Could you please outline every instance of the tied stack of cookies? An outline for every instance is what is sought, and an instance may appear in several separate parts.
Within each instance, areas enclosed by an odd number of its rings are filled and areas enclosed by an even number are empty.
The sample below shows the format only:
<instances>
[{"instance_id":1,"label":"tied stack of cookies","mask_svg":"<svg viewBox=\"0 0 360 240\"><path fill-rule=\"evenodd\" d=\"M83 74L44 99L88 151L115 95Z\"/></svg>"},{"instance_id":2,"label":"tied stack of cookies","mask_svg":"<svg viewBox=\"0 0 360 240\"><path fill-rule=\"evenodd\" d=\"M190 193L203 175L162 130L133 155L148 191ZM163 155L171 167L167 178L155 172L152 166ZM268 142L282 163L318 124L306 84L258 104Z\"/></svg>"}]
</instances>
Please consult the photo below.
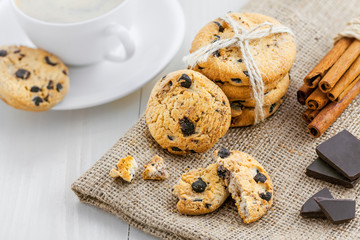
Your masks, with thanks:
<instances>
[{"instance_id":1,"label":"tied stack of cookies","mask_svg":"<svg viewBox=\"0 0 360 240\"><path fill-rule=\"evenodd\" d=\"M231 127L239 127L253 125L274 114L281 104L289 86L290 77L289 72L296 57L296 45L292 33L273 18L255 13L229 13L223 18L218 18L204 26L198 33L192 43L189 56L184 57L185 62L194 70L199 72L217 84L229 99L231 107ZM261 116L256 120L256 105L261 105ZM242 42L236 41L236 38L246 39ZM266 32L268 27L270 28L270 32ZM261 78L262 84L257 80Z\"/></svg>"}]
</instances>

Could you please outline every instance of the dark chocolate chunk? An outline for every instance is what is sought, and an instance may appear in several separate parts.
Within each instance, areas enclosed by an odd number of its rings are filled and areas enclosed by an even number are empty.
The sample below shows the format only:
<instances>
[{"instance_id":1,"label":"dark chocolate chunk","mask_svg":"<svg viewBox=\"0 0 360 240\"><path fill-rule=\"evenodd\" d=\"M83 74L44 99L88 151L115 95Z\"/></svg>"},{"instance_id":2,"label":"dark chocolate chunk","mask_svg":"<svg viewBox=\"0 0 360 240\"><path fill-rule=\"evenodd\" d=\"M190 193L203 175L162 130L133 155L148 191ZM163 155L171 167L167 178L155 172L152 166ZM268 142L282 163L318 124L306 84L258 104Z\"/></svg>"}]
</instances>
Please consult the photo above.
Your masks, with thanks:
<instances>
[{"instance_id":1,"label":"dark chocolate chunk","mask_svg":"<svg viewBox=\"0 0 360 240\"><path fill-rule=\"evenodd\" d=\"M338 224L343 223L355 218L355 211L356 203L354 200L348 199L336 199L320 197L315 197L317 198L314 198L316 202L320 207L322 211L325 215L327 219L328 219L333 223Z\"/></svg>"},{"instance_id":2,"label":"dark chocolate chunk","mask_svg":"<svg viewBox=\"0 0 360 240\"><path fill-rule=\"evenodd\" d=\"M324 214L321 210L319 206L315 201L314 198L316 197L320 197L333 198L333 197L328 188L324 188L309 198L303 205L300 212L300 215L304 217L313 218L326 218Z\"/></svg>"},{"instance_id":3,"label":"dark chocolate chunk","mask_svg":"<svg viewBox=\"0 0 360 240\"><path fill-rule=\"evenodd\" d=\"M182 74L178 81L179 81L181 86L185 88L190 88L190 87L192 83L191 78L186 74Z\"/></svg>"},{"instance_id":4,"label":"dark chocolate chunk","mask_svg":"<svg viewBox=\"0 0 360 240\"><path fill-rule=\"evenodd\" d=\"M192 201L197 202L202 202L204 200L202 199L195 199Z\"/></svg>"},{"instance_id":5,"label":"dark chocolate chunk","mask_svg":"<svg viewBox=\"0 0 360 240\"><path fill-rule=\"evenodd\" d=\"M49 99L49 94L43 99L47 102L49 102L48 97Z\"/></svg>"},{"instance_id":6,"label":"dark chocolate chunk","mask_svg":"<svg viewBox=\"0 0 360 240\"><path fill-rule=\"evenodd\" d=\"M261 193L259 194L260 198L265 199L263 200L270 201L271 200L272 194L269 192L264 192L266 193Z\"/></svg>"},{"instance_id":7,"label":"dark chocolate chunk","mask_svg":"<svg viewBox=\"0 0 360 240\"><path fill-rule=\"evenodd\" d=\"M343 131L319 145L316 149L316 151L319 157L330 165L347 178L351 180L354 180L360 176L360 142L357 138L347 131L343 129Z\"/></svg>"},{"instance_id":8,"label":"dark chocolate chunk","mask_svg":"<svg viewBox=\"0 0 360 240\"><path fill-rule=\"evenodd\" d=\"M207 185L202 179L203 178L198 178L198 180L196 180L193 184L192 182L192 187L193 191L197 192L198 193L202 192L206 189Z\"/></svg>"},{"instance_id":9,"label":"dark chocolate chunk","mask_svg":"<svg viewBox=\"0 0 360 240\"><path fill-rule=\"evenodd\" d=\"M207 203L206 202L205 207L209 209L211 206L211 204Z\"/></svg>"},{"instance_id":10,"label":"dark chocolate chunk","mask_svg":"<svg viewBox=\"0 0 360 240\"><path fill-rule=\"evenodd\" d=\"M203 67L202 67L199 65L198 64L198 69L202 70L203 69L205 68Z\"/></svg>"},{"instance_id":11,"label":"dark chocolate chunk","mask_svg":"<svg viewBox=\"0 0 360 240\"><path fill-rule=\"evenodd\" d=\"M63 70L62 72L64 75L68 75L69 74L65 71L67 70Z\"/></svg>"},{"instance_id":12,"label":"dark chocolate chunk","mask_svg":"<svg viewBox=\"0 0 360 240\"><path fill-rule=\"evenodd\" d=\"M170 148L174 151L182 151L180 148L176 147L172 147Z\"/></svg>"},{"instance_id":13,"label":"dark chocolate chunk","mask_svg":"<svg viewBox=\"0 0 360 240\"><path fill-rule=\"evenodd\" d=\"M211 42L213 43L219 40L220 40L220 36L216 35L214 35L215 39Z\"/></svg>"},{"instance_id":14,"label":"dark chocolate chunk","mask_svg":"<svg viewBox=\"0 0 360 240\"><path fill-rule=\"evenodd\" d=\"M217 171L217 175L221 178L224 179L226 177L226 173L227 173L226 169L222 168L223 167L218 167Z\"/></svg>"},{"instance_id":15,"label":"dark chocolate chunk","mask_svg":"<svg viewBox=\"0 0 360 240\"><path fill-rule=\"evenodd\" d=\"M24 79L28 79L30 76L30 72L24 69L20 69L16 71L15 76L18 78Z\"/></svg>"},{"instance_id":16,"label":"dark chocolate chunk","mask_svg":"<svg viewBox=\"0 0 360 240\"><path fill-rule=\"evenodd\" d=\"M47 88L49 90L53 89L53 82L51 79L48 83Z\"/></svg>"},{"instance_id":17,"label":"dark chocolate chunk","mask_svg":"<svg viewBox=\"0 0 360 240\"><path fill-rule=\"evenodd\" d=\"M240 78L231 78L231 82L232 81L236 83L240 83L238 84L242 83L242 80Z\"/></svg>"},{"instance_id":18,"label":"dark chocolate chunk","mask_svg":"<svg viewBox=\"0 0 360 240\"><path fill-rule=\"evenodd\" d=\"M213 22L218 26L219 30L219 32L223 32L224 30L223 26L218 22L216 21Z\"/></svg>"},{"instance_id":19,"label":"dark chocolate chunk","mask_svg":"<svg viewBox=\"0 0 360 240\"><path fill-rule=\"evenodd\" d=\"M180 128L184 136L189 136L195 133L195 126L193 122L191 121L186 117L182 118L184 119L179 119L179 122Z\"/></svg>"},{"instance_id":20,"label":"dark chocolate chunk","mask_svg":"<svg viewBox=\"0 0 360 240\"><path fill-rule=\"evenodd\" d=\"M267 179L265 175L259 172L255 175L254 179L258 184L258 182L265 183Z\"/></svg>"},{"instance_id":21,"label":"dark chocolate chunk","mask_svg":"<svg viewBox=\"0 0 360 240\"><path fill-rule=\"evenodd\" d=\"M63 87L61 83L57 83L56 85L56 89L59 93L63 88Z\"/></svg>"},{"instance_id":22,"label":"dark chocolate chunk","mask_svg":"<svg viewBox=\"0 0 360 240\"><path fill-rule=\"evenodd\" d=\"M243 71L244 74L248 77L249 77L248 71Z\"/></svg>"},{"instance_id":23,"label":"dark chocolate chunk","mask_svg":"<svg viewBox=\"0 0 360 240\"><path fill-rule=\"evenodd\" d=\"M220 148L217 155L221 158L228 158L226 157L230 156L230 151L228 149L224 148Z\"/></svg>"},{"instance_id":24,"label":"dark chocolate chunk","mask_svg":"<svg viewBox=\"0 0 360 240\"><path fill-rule=\"evenodd\" d=\"M214 55L212 56L219 57L221 56L219 50L214 51L212 54Z\"/></svg>"},{"instance_id":25,"label":"dark chocolate chunk","mask_svg":"<svg viewBox=\"0 0 360 240\"><path fill-rule=\"evenodd\" d=\"M7 51L5 50L0 50L0 57L4 57L7 56Z\"/></svg>"},{"instance_id":26,"label":"dark chocolate chunk","mask_svg":"<svg viewBox=\"0 0 360 240\"><path fill-rule=\"evenodd\" d=\"M38 86L33 86L32 88L31 86L30 92L37 92L41 91L41 88L37 87Z\"/></svg>"},{"instance_id":27,"label":"dark chocolate chunk","mask_svg":"<svg viewBox=\"0 0 360 240\"><path fill-rule=\"evenodd\" d=\"M356 179L355 181L351 181L346 178L325 162L319 158L317 158L314 162L309 165L306 170L306 174L307 176L326 181L330 183L337 184L341 185L348 188L353 188L356 182Z\"/></svg>"},{"instance_id":28,"label":"dark chocolate chunk","mask_svg":"<svg viewBox=\"0 0 360 240\"><path fill-rule=\"evenodd\" d=\"M278 103L275 103L270 106L269 113L272 113L274 110L277 104Z\"/></svg>"},{"instance_id":29,"label":"dark chocolate chunk","mask_svg":"<svg viewBox=\"0 0 360 240\"><path fill-rule=\"evenodd\" d=\"M167 135L168 139L172 141L173 139L173 137L169 135Z\"/></svg>"},{"instance_id":30,"label":"dark chocolate chunk","mask_svg":"<svg viewBox=\"0 0 360 240\"><path fill-rule=\"evenodd\" d=\"M241 59L236 60L239 62L240 62L244 61Z\"/></svg>"},{"instance_id":31,"label":"dark chocolate chunk","mask_svg":"<svg viewBox=\"0 0 360 240\"><path fill-rule=\"evenodd\" d=\"M41 97L37 96L32 99L32 100L36 106L39 106L43 101L43 99Z\"/></svg>"},{"instance_id":32,"label":"dark chocolate chunk","mask_svg":"<svg viewBox=\"0 0 360 240\"><path fill-rule=\"evenodd\" d=\"M47 55L44 59L45 59L45 61L47 64L53 66L55 66L59 63L54 62L53 63Z\"/></svg>"}]
</instances>

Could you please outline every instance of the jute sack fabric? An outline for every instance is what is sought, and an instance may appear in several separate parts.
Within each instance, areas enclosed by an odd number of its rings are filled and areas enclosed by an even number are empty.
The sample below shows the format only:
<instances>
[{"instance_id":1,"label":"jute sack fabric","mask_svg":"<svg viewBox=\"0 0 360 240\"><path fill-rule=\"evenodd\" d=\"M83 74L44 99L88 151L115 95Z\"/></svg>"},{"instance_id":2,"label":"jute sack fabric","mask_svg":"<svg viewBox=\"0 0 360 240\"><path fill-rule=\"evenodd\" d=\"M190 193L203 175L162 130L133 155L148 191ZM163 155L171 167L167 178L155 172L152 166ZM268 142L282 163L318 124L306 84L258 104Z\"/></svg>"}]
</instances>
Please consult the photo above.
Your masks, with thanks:
<instances>
[{"instance_id":1,"label":"jute sack fabric","mask_svg":"<svg viewBox=\"0 0 360 240\"><path fill-rule=\"evenodd\" d=\"M306 0L301 1L287 0L251 0L241 11L257 12L271 16L292 29L296 36L298 52L297 58L291 72L292 80L284 103L272 118L266 119L264 123L251 127L231 129L212 149L203 154L194 154L182 157L172 155L162 150L152 138L148 130L143 117L98 161L71 186L82 202L93 205L112 213L144 231L164 239L325 239L360 239L360 183L352 189L348 189L305 176L305 168L316 158L315 147L322 142L345 128L360 139L360 100L358 96L321 138L315 139L306 133L306 125L300 116L304 109L296 100L296 91L303 83L303 78L327 52L332 47L333 37L345 27L347 22L360 13L360 2L356 0ZM182 173L192 168L204 167L213 162L213 150L220 147L242 150L252 155L267 169L274 183L274 206L260 221L247 225L243 224L232 199L228 199L224 205L214 213L201 216L184 216L176 212L176 199L171 193L172 186L177 183ZM335 226L325 220L315 219L305 219L299 216L299 211L303 203L311 196L324 187L329 187L335 198L351 198L357 201L357 217L349 223ZM165 159L171 175L166 181L155 182L142 180L140 171L131 185L120 180L113 180L109 175L109 171L120 158L129 154L134 157L141 167L157 153Z\"/></svg>"}]
</instances>

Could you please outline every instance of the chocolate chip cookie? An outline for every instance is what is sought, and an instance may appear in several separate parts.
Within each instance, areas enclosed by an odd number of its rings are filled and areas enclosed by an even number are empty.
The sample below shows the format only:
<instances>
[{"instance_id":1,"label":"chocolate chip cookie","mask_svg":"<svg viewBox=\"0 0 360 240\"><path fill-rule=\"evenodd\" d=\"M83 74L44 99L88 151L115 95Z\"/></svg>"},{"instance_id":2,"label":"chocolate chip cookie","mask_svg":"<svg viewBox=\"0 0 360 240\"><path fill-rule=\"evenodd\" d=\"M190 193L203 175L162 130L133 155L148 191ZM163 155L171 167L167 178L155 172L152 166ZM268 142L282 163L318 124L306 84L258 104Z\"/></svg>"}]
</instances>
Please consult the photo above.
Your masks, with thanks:
<instances>
[{"instance_id":1,"label":"chocolate chip cookie","mask_svg":"<svg viewBox=\"0 0 360 240\"><path fill-rule=\"evenodd\" d=\"M271 208L273 201L273 185L268 174L262 166L254 158L247 154L239 151L230 151L224 148L216 150L214 154L219 166L218 171L223 178L228 189L238 208L238 212L245 223L250 223L258 220Z\"/></svg>"},{"instance_id":2,"label":"chocolate chip cookie","mask_svg":"<svg viewBox=\"0 0 360 240\"><path fill-rule=\"evenodd\" d=\"M199 215L209 213L214 211L220 207L229 195L227 188L223 179L220 172L218 176L218 164L211 164L206 168L202 168L190 170L189 172L182 175L178 185L174 186L173 190L173 194L179 198L179 200L177 204L177 208L180 213L188 215Z\"/></svg>"},{"instance_id":3,"label":"chocolate chip cookie","mask_svg":"<svg viewBox=\"0 0 360 240\"><path fill-rule=\"evenodd\" d=\"M69 85L68 69L57 57L47 52L40 49L35 49L22 46L2 46L0 50L0 97L8 104L16 108L29 111L44 111L48 110L62 100L68 91Z\"/></svg>"},{"instance_id":4,"label":"chocolate chip cookie","mask_svg":"<svg viewBox=\"0 0 360 240\"><path fill-rule=\"evenodd\" d=\"M172 153L180 155L193 152L201 153L211 148L227 131L230 125L231 117L230 105L228 99L218 86L200 73L190 70L180 70L169 74L162 78L155 86L152 91L147 105L146 116L146 122L153 138L158 142L160 146Z\"/></svg>"},{"instance_id":5,"label":"chocolate chip cookie","mask_svg":"<svg viewBox=\"0 0 360 240\"><path fill-rule=\"evenodd\" d=\"M295 59L296 53L296 44L293 36L287 33L274 34L261 38L249 41L249 49L260 72L265 85L279 79L288 73ZM242 54L238 46L233 46L221 49L211 55L206 61L198 63L194 70L199 71L213 81L219 81L236 86L250 86L248 71L244 63ZM192 43L190 54L201 48L212 43L214 41L233 37L234 33L233 29L228 23L221 19L216 19L203 27L196 36ZM275 25L281 25L278 21L270 17L254 13L228 13L243 29L250 30L265 22L271 23Z\"/></svg>"}]
</instances>

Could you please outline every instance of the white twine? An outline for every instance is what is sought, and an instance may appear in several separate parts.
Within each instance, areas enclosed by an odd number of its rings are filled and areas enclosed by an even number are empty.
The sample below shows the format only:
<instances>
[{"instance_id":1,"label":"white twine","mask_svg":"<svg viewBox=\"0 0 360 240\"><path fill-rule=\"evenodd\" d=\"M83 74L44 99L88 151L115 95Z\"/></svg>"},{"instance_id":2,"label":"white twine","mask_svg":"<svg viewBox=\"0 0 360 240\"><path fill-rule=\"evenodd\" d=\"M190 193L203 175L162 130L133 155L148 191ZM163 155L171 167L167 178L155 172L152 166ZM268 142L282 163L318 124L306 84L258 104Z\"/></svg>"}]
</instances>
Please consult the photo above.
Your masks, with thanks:
<instances>
[{"instance_id":1,"label":"white twine","mask_svg":"<svg viewBox=\"0 0 360 240\"><path fill-rule=\"evenodd\" d=\"M274 25L268 22L263 23L250 30L243 28L227 13L222 19L231 26L234 32L234 36L232 38L220 39L211 43L201 48L189 55L184 57L183 60L188 66L193 67L197 64L206 61L209 56L220 49L233 46L238 46L243 56L242 59L246 67L255 102L255 123L257 123L264 120L263 106L264 104L264 84L259 70L250 52L249 41L262 38L273 34L286 33L294 35L289 28L281 25Z\"/></svg>"},{"instance_id":2,"label":"white twine","mask_svg":"<svg viewBox=\"0 0 360 240\"><path fill-rule=\"evenodd\" d=\"M335 42L344 37L353 38L355 38L359 40L360 42L360 16L356 18L347 23L347 25L343 31L338 34L335 38Z\"/></svg>"}]
</instances>

